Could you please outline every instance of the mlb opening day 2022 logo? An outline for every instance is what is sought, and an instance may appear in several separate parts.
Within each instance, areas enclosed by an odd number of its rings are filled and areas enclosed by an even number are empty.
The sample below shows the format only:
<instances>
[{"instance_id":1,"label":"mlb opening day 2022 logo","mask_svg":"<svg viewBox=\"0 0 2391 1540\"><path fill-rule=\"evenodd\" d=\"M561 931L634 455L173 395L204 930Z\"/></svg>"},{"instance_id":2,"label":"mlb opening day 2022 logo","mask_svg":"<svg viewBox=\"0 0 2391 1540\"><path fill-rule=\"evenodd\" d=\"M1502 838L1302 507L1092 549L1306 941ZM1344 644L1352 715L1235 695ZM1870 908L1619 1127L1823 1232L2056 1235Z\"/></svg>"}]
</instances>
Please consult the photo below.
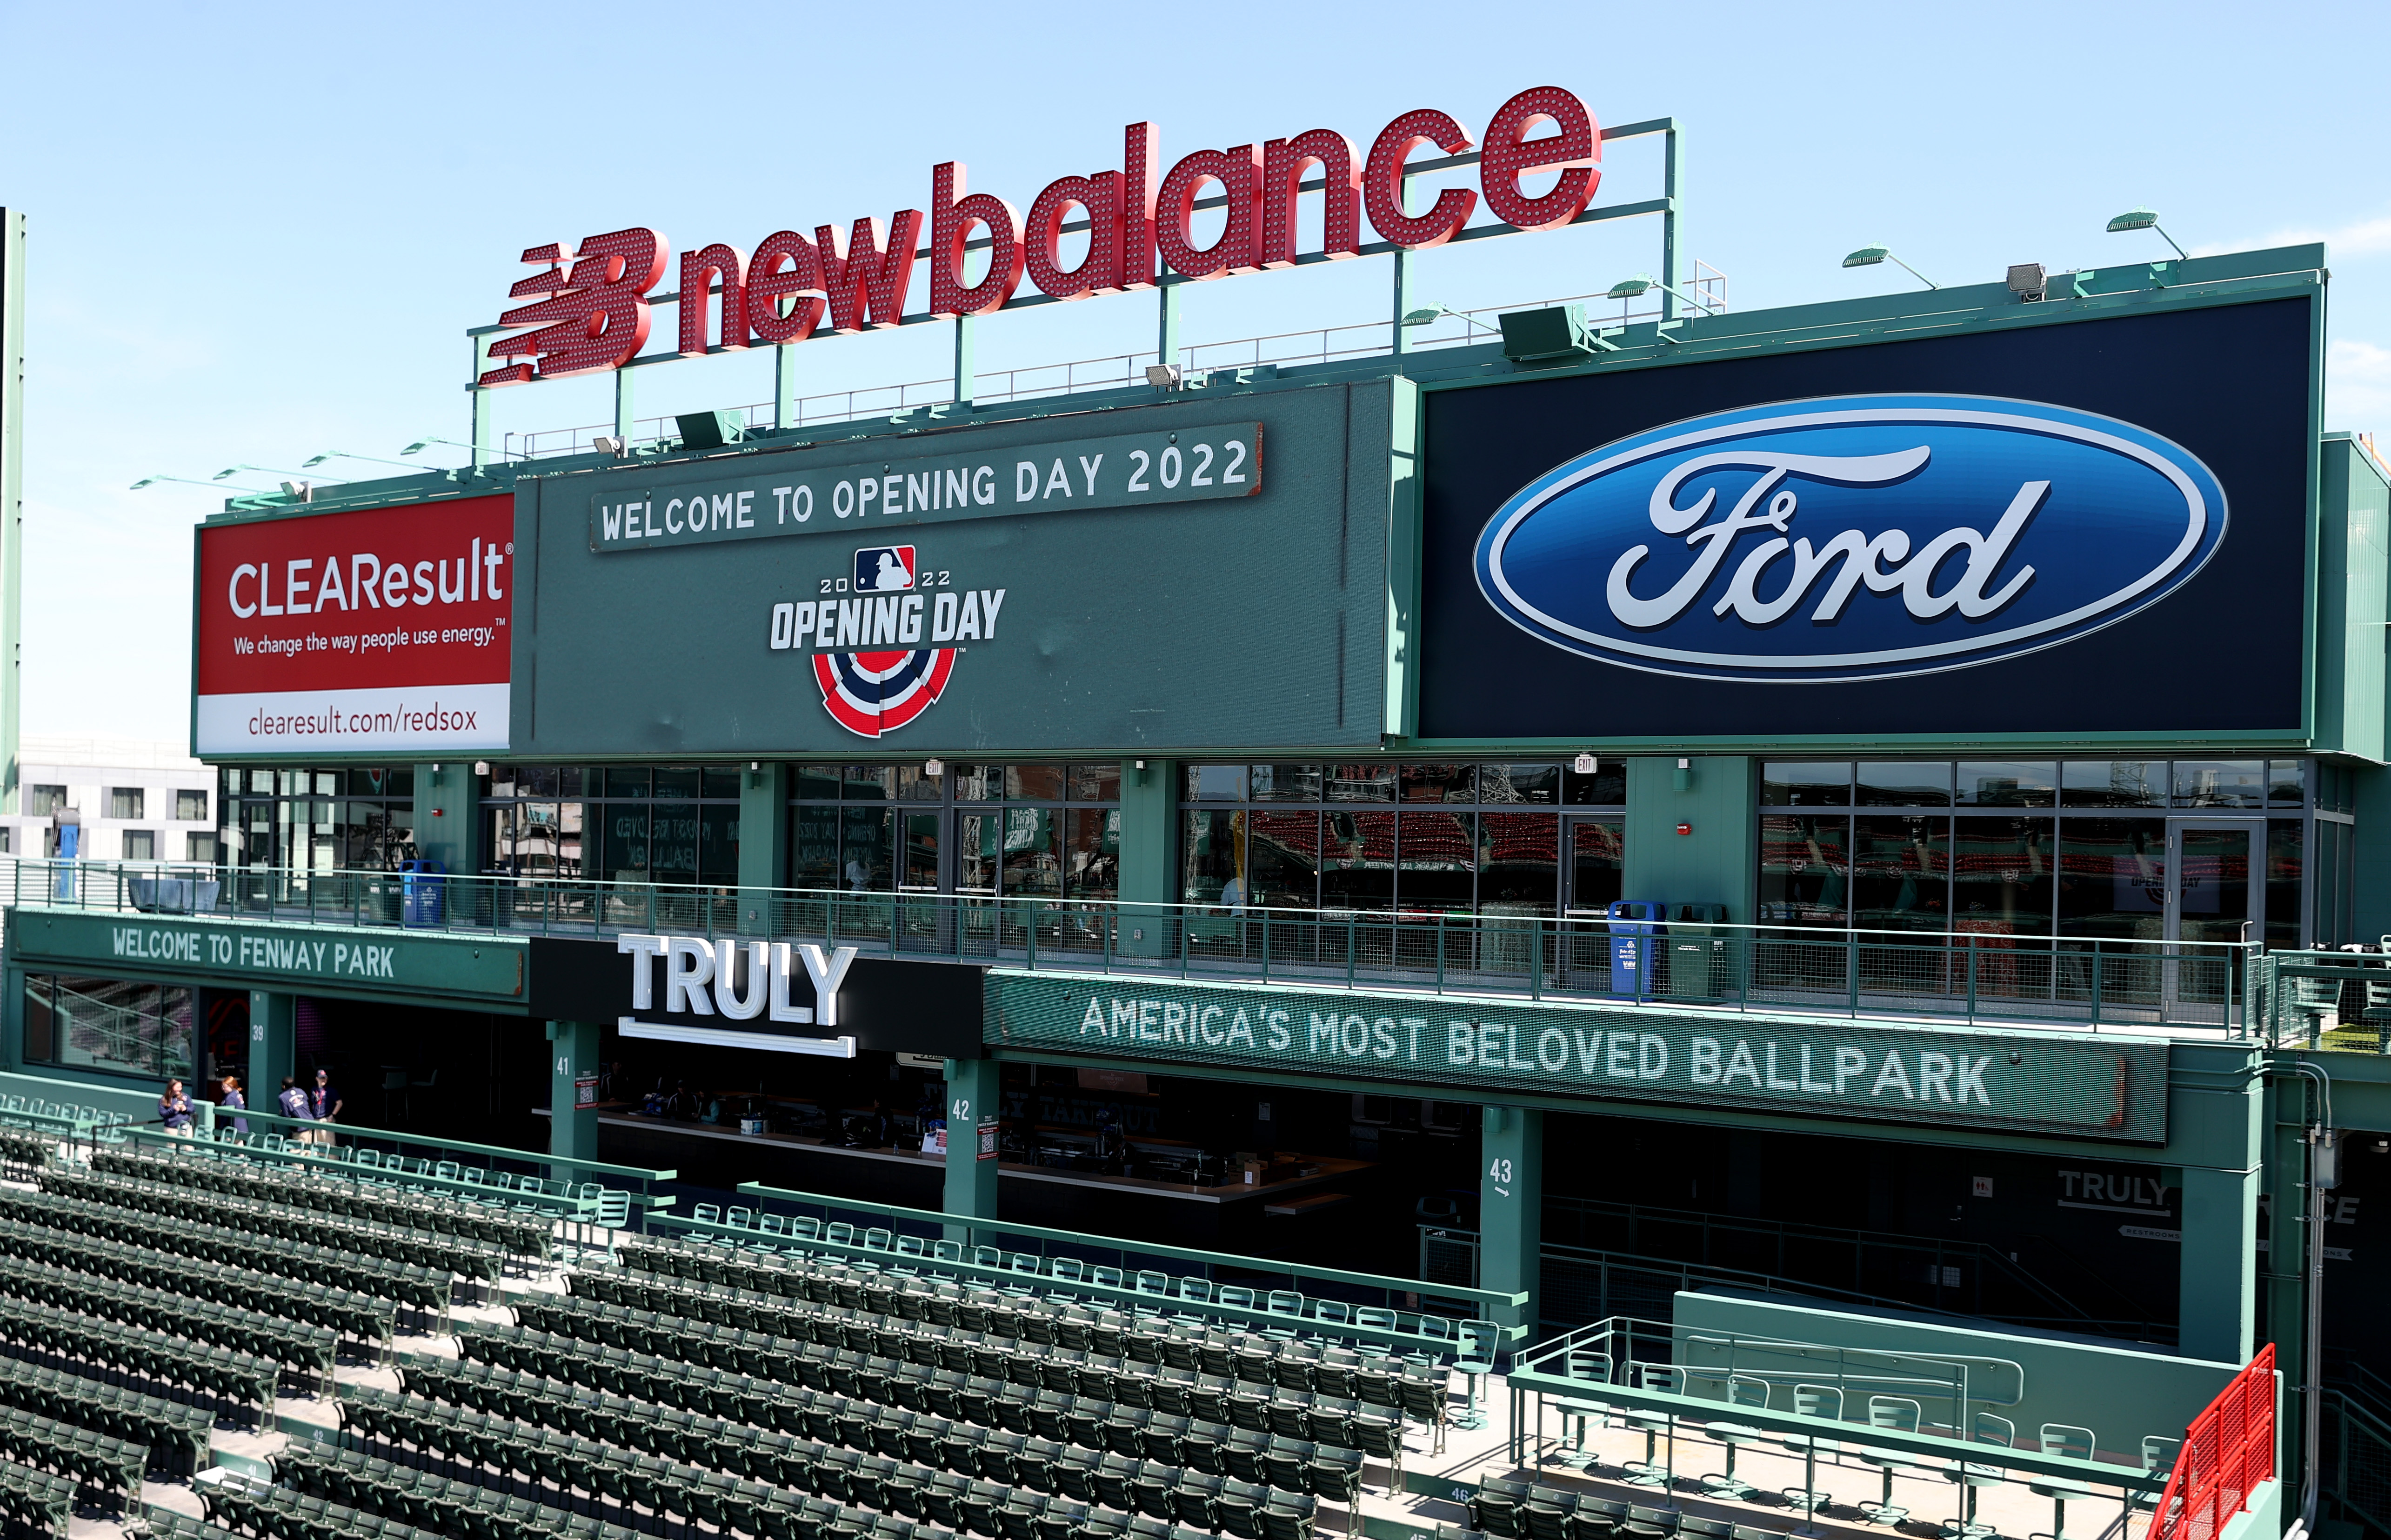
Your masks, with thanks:
<instances>
[{"instance_id":1,"label":"mlb opening day 2022 logo","mask_svg":"<svg viewBox=\"0 0 2391 1540\"><path fill-rule=\"evenodd\" d=\"M955 587L951 571L922 566L919 547L890 544L858 549L845 576L818 577L820 598L773 605L769 643L774 651L807 650L823 706L836 722L858 736L875 739L908 725L941 698L965 642L993 641L1008 590Z\"/></svg>"}]
</instances>

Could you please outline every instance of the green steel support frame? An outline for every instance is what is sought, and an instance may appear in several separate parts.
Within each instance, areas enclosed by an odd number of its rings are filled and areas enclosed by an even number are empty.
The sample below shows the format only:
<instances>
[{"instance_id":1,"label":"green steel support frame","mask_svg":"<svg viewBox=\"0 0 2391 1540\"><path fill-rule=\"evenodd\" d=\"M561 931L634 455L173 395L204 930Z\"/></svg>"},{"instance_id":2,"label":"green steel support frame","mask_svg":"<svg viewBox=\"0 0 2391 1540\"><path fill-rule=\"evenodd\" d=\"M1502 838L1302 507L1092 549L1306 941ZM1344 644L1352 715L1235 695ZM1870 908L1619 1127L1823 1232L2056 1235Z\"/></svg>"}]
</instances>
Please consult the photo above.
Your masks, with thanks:
<instances>
[{"instance_id":1,"label":"green steel support frame","mask_svg":"<svg viewBox=\"0 0 2391 1540\"><path fill-rule=\"evenodd\" d=\"M583 1076L597 1076L602 1065L601 1023L552 1020L547 1024L550 1060L550 1106L549 1154L556 1161L594 1161L598 1158L599 1118L595 1107L583 1108L577 1104L576 1081Z\"/></svg>"},{"instance_id":2,"label":"green steel support frame","mask_svg":"<svg viewBox=\"0 0 2391 1540\"><path fill-rule=\"evenodd\" d=\"M1527 1302L1497 1314L1505 1326L1524 1327L1532 1340L1539 1319L1537 1296L1542 1262L1541 1223L1544 1195L1544 1114L1537 1109L1488 1104L1481 1110L1482 1139L1480 1156L1480 1288L1506 1293L1526 1293Z\"/></svg>"},{"instance_id":3,"label":"green steel support frame","mask_svg":"<svg viewBox=\"0 0 2391 1540\"><path fill-rule=\"evenodd\" d=\"M950 1059L945 1063L948 1135L942 1209L947 1213L989 1221L998 1219L999 1161L978 1158L977 1123L995 1119L1001 1103L1001 1065L993 1058ZM961 1238L962 1230L950 1230L950 1238Z\"/></svg>"},{"instance_id":4,"label":"green steel support frame","mask_svg":"<svg viewBox=\"0 0 2391 1540\"><path fill-rule=\"evenodd\" d=\"M21 211L0 208L0 812L15 814L20 808L19 741L21 692L20 621L21 601L23 401L26 375L24 356L26 217Z\"/></svg>"},{"instance_id":5,"label":"green steel support frame","mask_svg":"<svg viewBox=\"0 0 2391 1540\"><path fill-rule=\"evenodd\" d=\"M295 1054L295 995L278 991L252 990L249 997L250 1037L248 1067L248 1090L245 1099L264 1111L278 1111L278 1100L283 1078L297 1075Z\"/></svg>"}]
</instances>

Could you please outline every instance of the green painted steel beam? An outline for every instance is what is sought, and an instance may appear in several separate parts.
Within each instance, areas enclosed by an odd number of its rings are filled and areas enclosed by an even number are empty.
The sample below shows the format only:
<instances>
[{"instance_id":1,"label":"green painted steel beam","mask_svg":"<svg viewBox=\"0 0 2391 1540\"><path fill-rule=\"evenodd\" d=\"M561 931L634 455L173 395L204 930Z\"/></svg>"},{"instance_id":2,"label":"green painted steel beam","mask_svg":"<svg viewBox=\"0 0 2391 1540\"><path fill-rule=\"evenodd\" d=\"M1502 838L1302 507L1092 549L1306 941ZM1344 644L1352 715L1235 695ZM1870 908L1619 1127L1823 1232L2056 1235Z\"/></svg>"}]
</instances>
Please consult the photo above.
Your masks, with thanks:
<instances>
[{"instance_id":1,"label":"green painted steel beam","mask_svg":"<svg viewBox=\"0 0 2391 1540\"><path fill-rule=\"evenodd\" d=\"M0 812L14 814L19 810L19 726L22 682L21 654L22 467L24 427L27 215L20 210L0 208Z\"/></svg>"}]
</instances>

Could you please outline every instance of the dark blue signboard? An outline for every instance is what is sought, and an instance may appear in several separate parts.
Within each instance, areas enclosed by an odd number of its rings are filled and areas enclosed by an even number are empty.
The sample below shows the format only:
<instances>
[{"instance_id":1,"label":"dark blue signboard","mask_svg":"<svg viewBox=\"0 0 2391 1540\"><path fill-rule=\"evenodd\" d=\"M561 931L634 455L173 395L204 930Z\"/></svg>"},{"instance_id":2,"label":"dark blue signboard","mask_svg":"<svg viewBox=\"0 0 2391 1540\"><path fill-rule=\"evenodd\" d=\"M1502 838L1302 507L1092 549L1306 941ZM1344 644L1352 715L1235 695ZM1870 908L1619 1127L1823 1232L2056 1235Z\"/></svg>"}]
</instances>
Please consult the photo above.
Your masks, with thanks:
<instances>
[{"instance_id":1,"label":"dark blue signboard","mask_svg":"<svg viewBox=\"0 0 2391 1540\"><path fill-rule=\"evenodd\" d=\"M2312 336L2307 298L1436 392L1428 403L1420 735L1431 738L1777 738L1803 734L2186 732L2289 733L2299 731Z\"/></svg>"}]
</instances>

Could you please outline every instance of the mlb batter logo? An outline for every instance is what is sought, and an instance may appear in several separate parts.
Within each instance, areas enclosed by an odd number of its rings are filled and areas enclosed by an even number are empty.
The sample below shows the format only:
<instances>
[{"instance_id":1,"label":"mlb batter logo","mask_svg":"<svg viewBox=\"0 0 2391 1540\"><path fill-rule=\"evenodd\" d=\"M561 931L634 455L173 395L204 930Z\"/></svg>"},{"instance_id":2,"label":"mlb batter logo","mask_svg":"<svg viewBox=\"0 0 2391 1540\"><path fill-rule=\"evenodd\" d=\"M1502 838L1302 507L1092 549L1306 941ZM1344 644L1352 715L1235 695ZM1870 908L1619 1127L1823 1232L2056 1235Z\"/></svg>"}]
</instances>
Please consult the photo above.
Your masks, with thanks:
<instances>
[{"instance_id":1,"label":"mlb batter logo","mask_svg":"<svg viewBox=\"0 0 2391 1540\"><path fill-rule=\"evenodd\" d=\"M861 737L875 738L908 725L938 699L952 674L957 650L952 647L816 653L811 660L826 710L842 726ZM914 546L862 548L854 556L851 589L859 595L901 595L915 589L917 567ZM885 605L889 613L879 626L867 615L865 626L874 636L894 637L901 628L919 635L921 600L890 598L847 601L875 611ZM903 625L910 606L911 625Z\"/></svg>"},{"instance_id":2,"label":"mlb batter logo","mask_svg":"<svg viewBox=\"0 0 2391 1540\"><path fill-rule=\"evenodd\" d=\"M915 585L916 562L914 546L904 545L863 549L855 553L852 586L856 593L894 592L912 589Z\"/></svg>"}]
</instances>

